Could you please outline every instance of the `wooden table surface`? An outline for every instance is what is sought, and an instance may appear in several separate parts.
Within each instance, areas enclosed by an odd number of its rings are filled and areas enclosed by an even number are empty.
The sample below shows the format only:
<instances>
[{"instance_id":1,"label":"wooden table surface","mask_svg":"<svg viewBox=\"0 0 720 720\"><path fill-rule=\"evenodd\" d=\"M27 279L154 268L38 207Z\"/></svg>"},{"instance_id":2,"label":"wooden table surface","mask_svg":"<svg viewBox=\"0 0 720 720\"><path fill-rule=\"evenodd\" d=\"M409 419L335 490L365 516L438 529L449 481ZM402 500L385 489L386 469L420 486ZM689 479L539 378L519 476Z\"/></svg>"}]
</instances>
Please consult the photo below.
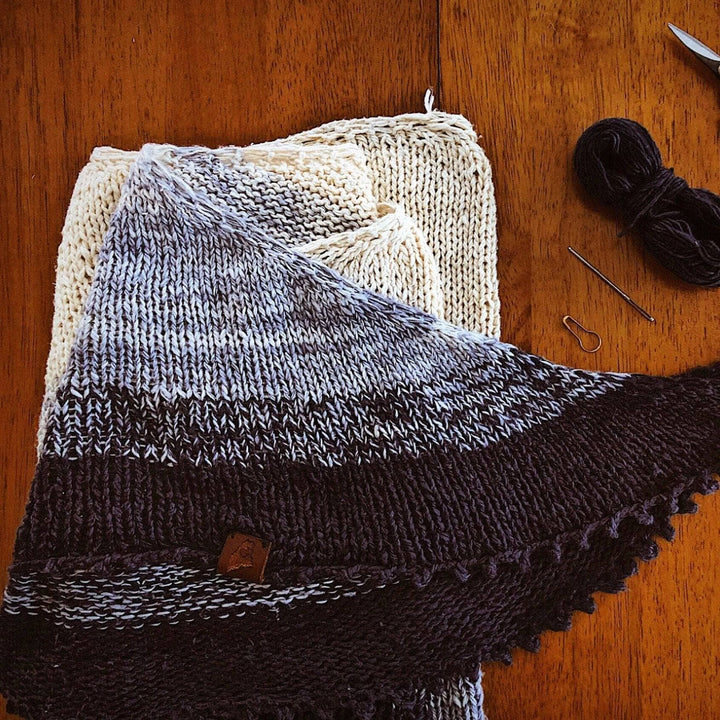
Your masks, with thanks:
<instances>
[{"instance_id":1,"label":"wooden table surface","mask_svg":"<svg viewBox=\"0 0 720 720\"><path fill-rule=\"evenodd\" d=\"M442 110L463 113L475 124L494 169L499 213L499 268L504 339L561 363L596 369L670 374L720 357L720 292L687 287L666 272L630 238L617 239L617 223L586 200L571 172L571 152L583 128L602 117L627 116L647 126L668 163L693 184L720 192L720 84L678 45L665 26L669 20L720 49L720 5L707 0L581 2L500 0L464 1L249 2L160 0L4 2L0 17L1 114L0 259L0 467L0 559L3 582L33 471L35 434L50 336L54 266L63 219L75 178L95 145L135 148L147 141L218 145L272 139L334 118L420 111L425 87L434 86ZM720 496L702 499L700 515L675 520L677 541L629 582L629 591L618 596L598 595L598 613L577 616L569 633L545 633L539 655L516 651L513 667L486 666L485 685L489 720L720 718L720 612ZM584 252L659 319L649 325L566 253L568 243ZM567 311L599 332L605 343L596 355L583 354L559 322Z\"/></svg>"}]
</instances>

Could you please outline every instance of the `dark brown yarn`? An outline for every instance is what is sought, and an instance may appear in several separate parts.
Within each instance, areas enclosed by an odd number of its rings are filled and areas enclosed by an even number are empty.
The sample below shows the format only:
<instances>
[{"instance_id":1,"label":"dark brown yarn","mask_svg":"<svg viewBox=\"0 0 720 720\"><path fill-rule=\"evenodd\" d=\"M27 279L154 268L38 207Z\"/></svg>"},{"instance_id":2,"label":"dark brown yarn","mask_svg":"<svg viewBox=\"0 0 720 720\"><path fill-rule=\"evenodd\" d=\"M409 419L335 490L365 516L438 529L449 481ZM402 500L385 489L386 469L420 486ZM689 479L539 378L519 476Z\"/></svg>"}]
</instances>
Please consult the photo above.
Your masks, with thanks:
<instances>
[{"instance_id":1,"label":"dark brown yarn","mask_svg":"<svg viewBox=\"0 0 720 720\"><path fill-rule=\"evenodd\" d=\"M584 131L575 148L573 164L580 182L591 196L617 210L626 224L622 234L632 231L665 267L687 282L708 287L720 287L720 197L707 190L689 187L685 180L675 175L672 168L664 167L659 149L646 129L638 123L625 118L608 118L595 123Z\"/></svg>"}]
</instances>

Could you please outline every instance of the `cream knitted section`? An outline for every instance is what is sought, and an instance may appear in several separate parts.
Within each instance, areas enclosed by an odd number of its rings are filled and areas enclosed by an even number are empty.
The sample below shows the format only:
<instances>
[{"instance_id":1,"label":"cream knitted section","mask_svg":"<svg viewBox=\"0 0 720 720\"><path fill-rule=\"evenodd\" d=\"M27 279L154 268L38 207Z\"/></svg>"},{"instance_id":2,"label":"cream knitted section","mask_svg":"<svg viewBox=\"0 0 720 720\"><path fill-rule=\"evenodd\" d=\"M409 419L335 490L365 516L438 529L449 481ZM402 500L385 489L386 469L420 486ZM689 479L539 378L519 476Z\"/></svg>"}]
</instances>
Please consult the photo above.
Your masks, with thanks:
<instances>
[{"instance_id":1,"label":"cream knitted section","mask_svg":"<svg viewBox=\"0 0 720 720\"><path fill-rule=\"evenodd\" d=\"M477 135L466 118L437 111L427 113L335 121L290 137L294 142L317 143L356 143L364 152L378 201L399 204L417 223L437 261L443 289L446 317L449 322L492 336L500 336L500 306L496 268L497 262L496 210L490 162L477 142Z\"/></svg>"},{"instance_id":2,"label":"cream knitted section","mask_svg":"<svg viewBox=\"0 0 720 720\"><path fill-rule=\"evenodd\" d=\"M401 209L388 204L380 204L378 208L380 219L368 226L359 230L340 233L298 247L297 249L330 267L362 286L409 304L417 306L444 320L445 310L440 277L437 263L416 222Z\"/></svg>"}]
</instances>

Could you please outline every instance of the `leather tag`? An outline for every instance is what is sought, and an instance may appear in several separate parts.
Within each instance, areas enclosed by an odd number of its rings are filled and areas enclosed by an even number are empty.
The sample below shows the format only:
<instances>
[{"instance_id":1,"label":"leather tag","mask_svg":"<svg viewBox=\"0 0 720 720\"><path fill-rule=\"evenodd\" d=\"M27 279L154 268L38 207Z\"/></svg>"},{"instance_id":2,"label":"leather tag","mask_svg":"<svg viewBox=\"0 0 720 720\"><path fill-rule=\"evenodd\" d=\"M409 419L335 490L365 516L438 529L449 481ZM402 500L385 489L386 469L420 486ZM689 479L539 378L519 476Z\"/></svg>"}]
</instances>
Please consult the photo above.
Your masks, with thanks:
<instances>
[{"instance_id":1,"label":"leather tag","mask_svg":"<svg viewBox=\"0 0 720 720\"><path fill-rule=\"evenodd\" d=\"M271 546L271 543L256 537L237 532L231 532L227 538L218 562L218 571L227 576L258 583L262 583L264 579L264 574Z\"/></svg>"}]
</instances>

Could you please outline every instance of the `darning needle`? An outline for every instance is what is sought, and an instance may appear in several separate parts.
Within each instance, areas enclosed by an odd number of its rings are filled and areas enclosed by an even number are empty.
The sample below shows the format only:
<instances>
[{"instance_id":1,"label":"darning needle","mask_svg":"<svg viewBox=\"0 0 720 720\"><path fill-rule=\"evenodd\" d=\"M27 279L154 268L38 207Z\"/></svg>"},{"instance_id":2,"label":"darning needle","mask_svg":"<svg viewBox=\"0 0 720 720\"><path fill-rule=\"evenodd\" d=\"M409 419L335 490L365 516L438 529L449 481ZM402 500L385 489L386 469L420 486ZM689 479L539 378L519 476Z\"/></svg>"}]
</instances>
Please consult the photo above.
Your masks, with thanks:
<instances>
[{"instance_id":1,"label":"darning needle","mask_svg":"<svg viewBox=\"0 0 720 720\"><path fill-rule=\"evenodd\" d=\"M568 246L569 252L608 285L645 318L650 322L656 322L653 316L640 306L597 268L593 265L572 247Z\"/></svg>"}]
</instances>

